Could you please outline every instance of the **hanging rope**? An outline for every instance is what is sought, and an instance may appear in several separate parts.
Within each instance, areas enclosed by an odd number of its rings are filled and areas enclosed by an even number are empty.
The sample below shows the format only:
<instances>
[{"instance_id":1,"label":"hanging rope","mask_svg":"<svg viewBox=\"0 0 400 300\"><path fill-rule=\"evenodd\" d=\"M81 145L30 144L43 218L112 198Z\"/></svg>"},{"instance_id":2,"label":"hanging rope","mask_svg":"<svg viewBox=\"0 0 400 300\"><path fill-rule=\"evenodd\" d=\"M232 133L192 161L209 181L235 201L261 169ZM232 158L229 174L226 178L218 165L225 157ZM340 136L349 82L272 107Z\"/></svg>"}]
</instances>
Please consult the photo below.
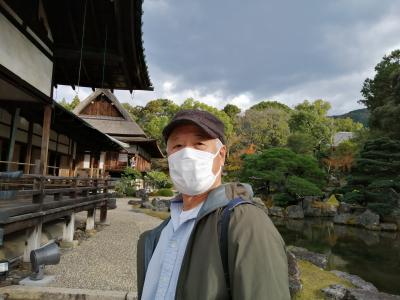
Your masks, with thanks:
<instances>
[{"instance_id":1,"label":"hanging rope","mask_svg":"<svg viewBox=\"0 0 400 300\"><path fill-rule=\"evenodd\" d=\"M105 41L104 48L103 59L102 76L102 89L104 86L105 70L106 55L107 47L108 28L108 26L106 23L105 34Z\"/></svg>"},{"instance_id":2,"label":"hanging rope","mask_svg":"<svg viewBox=\"0 0 400 300\"><path fill-rule=\"evenodd\" d=\"M80 57L78 75L78 80L76 96L80 95L79 94L79 88L81 76L82 61L83 55L84 40L85 34L86 20L87 4L87 0L85 0L84 13L82 29L82 37L81 42Z\"/></svg>"}]
</instances>

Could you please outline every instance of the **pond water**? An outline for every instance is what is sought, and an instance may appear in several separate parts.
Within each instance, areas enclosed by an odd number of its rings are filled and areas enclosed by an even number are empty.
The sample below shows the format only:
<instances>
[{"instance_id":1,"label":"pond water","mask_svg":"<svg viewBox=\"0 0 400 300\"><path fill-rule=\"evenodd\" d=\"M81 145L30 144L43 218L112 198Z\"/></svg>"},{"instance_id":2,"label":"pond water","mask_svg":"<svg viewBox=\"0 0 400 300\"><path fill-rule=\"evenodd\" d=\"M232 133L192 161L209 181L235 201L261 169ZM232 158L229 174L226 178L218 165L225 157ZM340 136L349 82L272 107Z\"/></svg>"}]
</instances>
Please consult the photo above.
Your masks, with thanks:
<instances>
[{"instance_id":1,"label":"pond water","mask_svg":"<svg viewBox=\"0 0 400 300\"><path fill-rule=\"evenodd\" d=\"M278 218L273 218L274 223L284 239L287 245L293 245L306 248L311 251L328 254L328 270L336 269L360 276L361 278L374 284L380 291L400 295L400 232L377 232L354 227L333 224L331 220L314 218L302 220L285 220Z\"/></svg>"}]
</instances>

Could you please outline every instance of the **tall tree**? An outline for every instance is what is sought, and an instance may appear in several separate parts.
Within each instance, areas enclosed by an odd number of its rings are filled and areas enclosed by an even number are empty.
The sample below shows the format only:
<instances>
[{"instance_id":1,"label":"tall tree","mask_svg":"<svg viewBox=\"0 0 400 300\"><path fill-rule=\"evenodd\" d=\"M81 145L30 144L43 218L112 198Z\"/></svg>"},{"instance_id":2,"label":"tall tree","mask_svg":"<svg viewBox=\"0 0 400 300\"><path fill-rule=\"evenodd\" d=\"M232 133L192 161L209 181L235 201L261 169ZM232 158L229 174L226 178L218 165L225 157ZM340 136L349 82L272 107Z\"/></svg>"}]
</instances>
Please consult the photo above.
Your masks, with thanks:
<instances>
[{"instance_id":1,"label":"tall tree","mask_svg":"<svg viewBox=\"0 0 400 300\"><path fill-rule=\"evenodd\" d=\"M277 109L282 110L288 113L292 112L291 111L291 108L290 108L286 105L277 101L262 101L258 103L249 108L255 110L259 110L272 109Z\"/></svg>"},{"instance_id":2,"label":"tall tree","mask_svg":"<svg viewBox=\"0 0 400 300\"><path fill-rule=\"evenodd\" d=\"M327 117L327 113L331 107L330 103L326 101L320 99L311 103L307 100L297 105L291 115L289 122L290 129L292 133L301 133L309 135L313 137L314 141L314 146L319 147L322 145L328 144L331 142L334 131L333 120Z\"/></svg>"},{"instance_id":3,"label":"tall tree","mask_svg":"<svg viewBox=\"0 0 400 300\"><path fill-rule=\"evenodd\" d=\"M70 111L71 111L76 108L79 104L80 102L80 100L77 94L72 100L70 103L66 101L66 99L64 98L59 102L63 107Z\"/></svg>"},{"instance_id":4,"label":"tall tree","mask_svg":"<svg viewBox=\"0 0 400 300\"><path fill-rule=\"evenodd\" d=\"M383 57L382 61L377 64L375 68L376 73L373 79L367 78L364 82L361 92L364 98L360 102L366 105L371 114L370 120L370 124L371 129L379 130L384 134L394 138L400 138L400 50L393 50L390 54Z\"/></svg>"},{"instance_id":5,"label":"tall tree","mask_svg":"<svg viewBox=\"0 0 400 300\"><path fill-rule=\"evenodd\" d=\"M363 124L358 122L354 122L351 118L347 117L348 118L337 118L333 119L334 123L335 131L338 132L340 131L345 132L356 132L362 129L363 128Z\"/></svg>"},{"instance_id":6,"label":"tall tree","mask_svg":"<svg viewBox=\"0 0 400 300\"><path fill-rule=\"evenodd\" d=\"M241 111L240 108L235 105L231 104L227 104L223 109L224 112L233 120L235 120L238 115Z\"/></svg>"},{"instance_id":7,"label":"tall tree","mask_svg":"<svg viewBox=\"0 0 400 300\"><path fill-rule=\"evenodd\" d=\"M166 147L165 146L162 140L162 130L167 124L173 116L179 109L179 106L172 101L167 99L157 99L148 102L145 107L141 108L137 113L138 118L137 119L138 124L142 127L149 136L156 139L160 141L162 148Z\"/></svg>"},{"instance_id":8,"label":"tall tree","mask_svg":"<svg viewBox=\"0 0 400 300\"><path fill-rule=\"evenodd\" d=\"M239 177L244 181L251 183L257 192L265 195L278 194L280 198L284 198L289 201L278 203L284 205L292 201L296 201L299 197L308 196L318 196L322 194L321 189L325 184L325 175L323 171L319 166L317 161L312 156L297 154L290 150L285 148L272 148L262 151L261 153L250 155L245 155L242 170Z\"/></svg>"},{"instance_id":9,"label":"tall tree","mask_svg":"<svg viewBox=\"0 0 400 300\"><path fill-rule=\"evenodd\" d=\"M245 144L246 147L251 144L255 144L257 148L262 149L271 146L280 146L285 145L289 134L288 115L284 110L273 108L266 108L268 109L260 110L250 109L246 111L244 116L241 118L238 130L241 138L241 142Z\"/></svg>"},{"instance_id":10,"label":"tall tree","mask_svg":"<svg viewBox=\"0 0 400 300\"><path fill-rule=\"evenodd\" d=\"M342 192L344 192L344 201L350 203L357 203L368 207L381 215L385 215L389 214L395 209L400 210L400 141L390 139L387 137L380 137L382 138L367 141L360 153L348 181L348 185L342 188Z\"/></svg>"},{"instance_id":11,"label":"tall tree","mask_svg":"<svg viewBox=\"0 0 400 300\"><path fill-rule=\"evenodd\" d=\"M151 118L155 116L165 116L169 118L173 118L171 117L179 110L179 106L172 101L173 100L165 99L157 99L148 102L141 112L142 114L142 118L148 119Z\"/></svg>"},{"instance_id":12,"label":"tall tree","mask_svg":"<svg viewBox=\"0 0 400 300\"><path fill-rule=\"evenodd\" d=\"M139 121L138 120L140 116L141 110L142 112L143 107L139 106L133 106L129 103L122 103L122 105L125 109L135 121Z\"/></svg>"}]
</instances>

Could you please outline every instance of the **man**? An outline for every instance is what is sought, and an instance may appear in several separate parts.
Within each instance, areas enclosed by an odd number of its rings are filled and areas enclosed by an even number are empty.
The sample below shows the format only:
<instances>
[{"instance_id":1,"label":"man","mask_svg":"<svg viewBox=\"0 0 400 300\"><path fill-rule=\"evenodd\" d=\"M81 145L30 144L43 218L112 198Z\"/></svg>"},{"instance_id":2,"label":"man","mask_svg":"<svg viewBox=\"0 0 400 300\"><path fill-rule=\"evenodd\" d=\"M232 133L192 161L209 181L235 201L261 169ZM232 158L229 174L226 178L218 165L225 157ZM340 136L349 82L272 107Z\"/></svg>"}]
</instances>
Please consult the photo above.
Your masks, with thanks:
<instances>
[{"instance_id":1,"label":"man","mask_svg":"<svg viewBox=\"0 0 400 300\"><path fill-rule=\"evenodd\" d=\"M175 187L180 193L171 203L171 217L154 229L141 234L138 244L138 297L143 300L166 299L204 300L209 299L234 299L247 300L268 299L272 300L289 299L287 259L282 238L264 211L251 204L239 205L233 209L229 222L227 244L227 263L229 270L225 275L220 248L220 221L222 212L230 201L239 197L245 200L252 200L252 192L250 186L243 184L221 184L222 168L225 162L226 150L223 123L210 113L198 110L185 110L177 113L163 131L163 135L166 141L170 175Z\"/></svg>"}]
</instances>

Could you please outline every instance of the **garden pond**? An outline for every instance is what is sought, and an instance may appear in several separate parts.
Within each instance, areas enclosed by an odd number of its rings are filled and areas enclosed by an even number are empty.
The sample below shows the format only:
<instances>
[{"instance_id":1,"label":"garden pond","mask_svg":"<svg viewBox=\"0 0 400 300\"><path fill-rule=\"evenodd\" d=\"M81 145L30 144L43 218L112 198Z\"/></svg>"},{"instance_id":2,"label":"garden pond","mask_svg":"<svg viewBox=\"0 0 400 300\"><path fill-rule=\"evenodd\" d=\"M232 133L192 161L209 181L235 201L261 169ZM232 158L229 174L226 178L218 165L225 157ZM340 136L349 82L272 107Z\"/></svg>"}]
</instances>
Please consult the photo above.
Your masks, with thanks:
<instances>
[{"instance_id":1,"label":"garden pond","mask_svg":"<svg viewBox=\"0 0 400 300\"><path fill-rule=\"evenodd\" d=\"M326 254L328 257L328 269L332 270L336 269L360 276L363 279L374 284L380 291L392 294L400 295L400 232L386 232L372 231L351 226L337 225L328 219L318 218L312 218L299 220L276 218L271 218L281 234L287 245L292 245L306 248L311 251Z\"/></svg>"}]
</instances>

